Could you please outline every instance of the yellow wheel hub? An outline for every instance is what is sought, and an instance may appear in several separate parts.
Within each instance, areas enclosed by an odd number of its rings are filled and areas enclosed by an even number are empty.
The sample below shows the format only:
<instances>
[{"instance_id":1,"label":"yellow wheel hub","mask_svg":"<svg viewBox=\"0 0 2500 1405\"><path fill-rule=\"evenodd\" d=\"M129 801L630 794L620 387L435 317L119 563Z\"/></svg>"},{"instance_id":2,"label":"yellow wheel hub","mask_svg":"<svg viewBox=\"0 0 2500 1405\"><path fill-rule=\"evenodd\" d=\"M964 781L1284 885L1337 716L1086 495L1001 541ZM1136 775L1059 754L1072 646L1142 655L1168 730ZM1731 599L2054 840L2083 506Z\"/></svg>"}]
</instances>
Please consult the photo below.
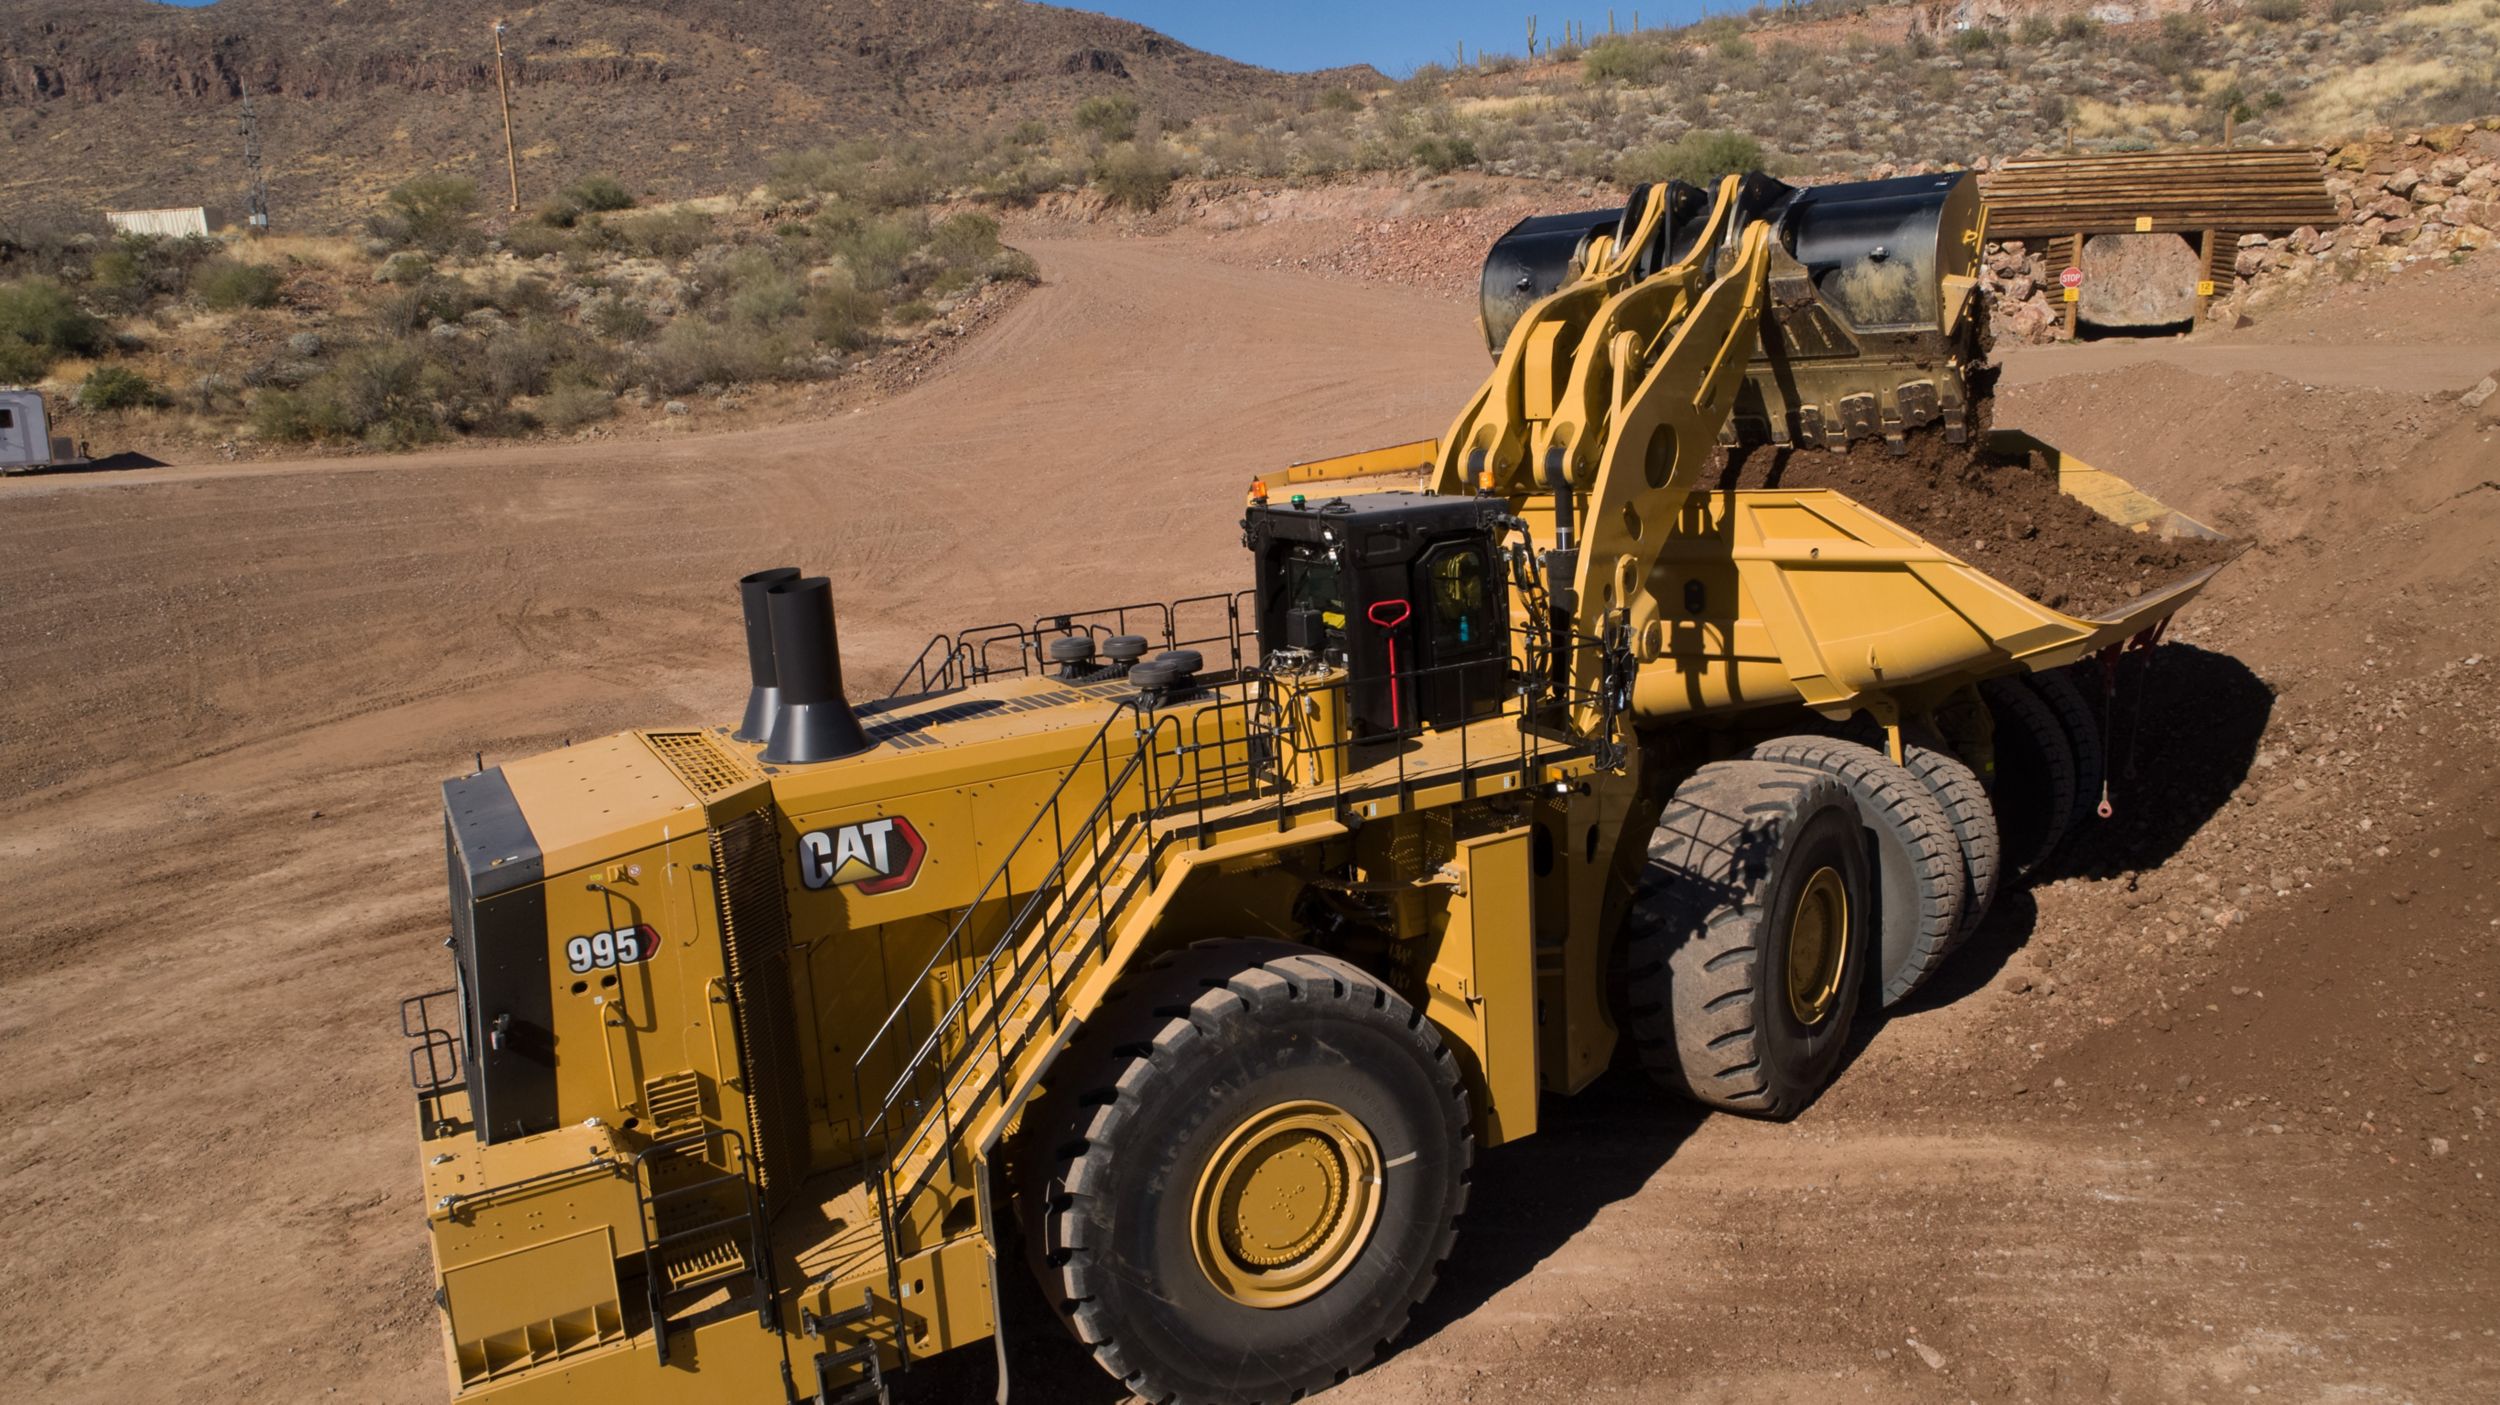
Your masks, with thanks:
<instances>
[{"instance_id":1,"label":"yellow wheel hub","mask_svg":"<svg viewBox=\"0 0 2500 1405\"><path fill-rule=\"evenodd\" d=\"M1381 1157L1370 1133L1348 1113L1326 1102L1300 1101L1264 1109L1236 1128L1218 1147L1197 1181L1191 1217L1195 1253L1211 1283L1233 1301L1252 1307L1281 1308L1307 1300L1336 1282L1360 1255L1379 1213Z\"/></svg>"},{"instance_id":2,"label":"yellow wheel hub","mask_svg":"<svg viewBox=\"0 0 2500 1405\"><path fill-rule=\"evenodd\" d=\"M1848 896L1838 870L1826 866L1815 873L1803 887L1791 922L1787 951L1786 988L1791 1011L1800 1023L1812 1027L1828 1017L1837 1002L1847 961L1850 933Z\"/></svg>"}]
</instances>

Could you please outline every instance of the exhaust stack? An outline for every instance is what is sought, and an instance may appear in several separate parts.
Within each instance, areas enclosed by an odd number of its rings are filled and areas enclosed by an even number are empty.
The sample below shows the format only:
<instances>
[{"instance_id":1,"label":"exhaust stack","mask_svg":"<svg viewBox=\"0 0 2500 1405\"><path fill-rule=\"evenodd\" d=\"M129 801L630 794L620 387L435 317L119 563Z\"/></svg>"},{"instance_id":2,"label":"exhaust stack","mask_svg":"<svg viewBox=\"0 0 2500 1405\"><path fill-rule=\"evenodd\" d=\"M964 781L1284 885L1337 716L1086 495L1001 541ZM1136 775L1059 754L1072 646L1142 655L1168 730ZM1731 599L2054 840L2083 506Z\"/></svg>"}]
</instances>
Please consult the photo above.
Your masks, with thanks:
<instances>
[{"instance_id":1,"label":"exhaust stack","mask_svg":"<svg viewBox=\"0 0 2500 1405\"><path fill-rule=\"evenodd\" d=\"M766 586L765 595L778 688L778 707L761 760L777 764L803 764L833 760L867 749L870 745L844 694L838 654L838 640L829 578L817 576L781 580Z\"/></svg>"},{"instance_id":2,"label":"exhaust stack","mask_svg":"<svg viewBox=\"0 0 2500 1405\"><path fill-rule=\"evenodd\" d=\"M772 585L801 578L798 567L783 566L755 572L740 578L739 585L744 632L750 667L751 688L741 724L733 735L738 741L769 742L781 698L766 597Z\"/></svg>"}]
</instances>

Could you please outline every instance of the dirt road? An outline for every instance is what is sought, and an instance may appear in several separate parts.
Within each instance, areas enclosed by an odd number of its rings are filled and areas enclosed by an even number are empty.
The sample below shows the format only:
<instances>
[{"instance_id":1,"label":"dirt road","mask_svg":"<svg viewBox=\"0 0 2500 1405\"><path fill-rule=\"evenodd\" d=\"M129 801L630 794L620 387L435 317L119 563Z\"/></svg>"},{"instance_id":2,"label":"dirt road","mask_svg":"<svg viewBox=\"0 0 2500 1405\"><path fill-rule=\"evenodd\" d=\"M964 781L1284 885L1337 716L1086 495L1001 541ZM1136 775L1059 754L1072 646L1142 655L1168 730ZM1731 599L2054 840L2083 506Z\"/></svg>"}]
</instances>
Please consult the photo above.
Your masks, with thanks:
<instances>
[{"instance_id":1,"label":"dirt road","mask_svg":"<svg viewBox=\"0 0 2500 1405\"><path fill-rule=\"evenodd\" d=\"M1069 239L1034 245L1050 280L916 390L837 422L679 442L60 477L0 484L0 843L13 880L0 940L0 1246L0 1379L41 1400L439 1400L443 1393L392 1004L442 978L434 782L469 764L627 725L725 717L740 697L733 577L786 559L834 573L855 693L880 684L938 627L1045 607L1165 596L1232 582L1240 485L1291 458L1437 432L1483 365L1463 308L1438 295L1209 262L1191 242ZM1486 1158L1450 1281L1399 1350L1337 1393L1349 1401L1611 1397L1767 1400L1833 1390L1876 1398L2205 1398L2227 1394L2476 1400L2500 1390L2489 1304L2500 1277L2491 1170L2495 828L2473 807L2495 793L2477 673L2500 648L2488 607L2500 518L2488 421L2408 391L2296 392L2159 368L2044 381L2008 399L2015 418L2227 527L2266 538L2193 617L2167 676L2182 719L2144 760L2186 798L2097 841L2098 870L2011 899L1934 999L1886 1026L1816 1109L1787 1128L1691 1115L1619 1080L1552 1111L1552 1133ZM1032 1323L1011 1339L1030 1400L1117 1398L1081 1355ZM917 1377L913 1399L987 1394L986 1351ZM2227 410L2180 424L2179 396Z\"/></svg>"}]
</instances>

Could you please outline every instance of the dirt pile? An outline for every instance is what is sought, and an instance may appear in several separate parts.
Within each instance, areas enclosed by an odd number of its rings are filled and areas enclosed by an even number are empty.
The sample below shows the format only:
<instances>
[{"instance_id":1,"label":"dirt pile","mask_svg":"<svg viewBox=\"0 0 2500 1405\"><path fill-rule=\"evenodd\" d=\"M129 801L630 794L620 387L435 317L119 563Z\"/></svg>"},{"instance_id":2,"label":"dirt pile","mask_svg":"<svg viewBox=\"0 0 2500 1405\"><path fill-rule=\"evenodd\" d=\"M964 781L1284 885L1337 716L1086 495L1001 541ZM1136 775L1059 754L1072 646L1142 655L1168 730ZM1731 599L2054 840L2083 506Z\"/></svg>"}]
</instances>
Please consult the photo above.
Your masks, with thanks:
<instances>
[{"instance_id":1,"label":"dirt pile","mask_svg":"<svg viewBox=\"0 0 2500 1405\"><path fill-rule=\"evenodd\" d=\"M1997 456L1974 444L1953 445L1933 432L1911 435L1907 454L1891 454L1878 444L1861 443L1852 451L1754 449L1729 456L1719 475L1720 488L1830 489L1840 492L2053 609L2090 618L2232 556L2227 543L2198 538L2164 538L2124 528L2060 492L2054 470L2037 455Z\"/></svg>"}]
</instances>

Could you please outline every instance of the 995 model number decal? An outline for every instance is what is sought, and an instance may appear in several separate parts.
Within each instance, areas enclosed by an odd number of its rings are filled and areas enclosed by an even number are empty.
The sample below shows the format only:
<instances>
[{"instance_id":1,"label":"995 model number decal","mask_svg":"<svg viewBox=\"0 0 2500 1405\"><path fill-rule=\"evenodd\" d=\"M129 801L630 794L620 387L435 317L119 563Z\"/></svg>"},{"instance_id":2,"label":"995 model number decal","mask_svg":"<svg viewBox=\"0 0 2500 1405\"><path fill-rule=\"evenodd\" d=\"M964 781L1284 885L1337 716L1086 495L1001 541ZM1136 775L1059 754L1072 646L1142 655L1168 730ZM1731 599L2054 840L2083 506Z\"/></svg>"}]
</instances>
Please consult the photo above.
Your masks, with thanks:
<instances>
[{"instance_id":1,"label":"995 model number decal","mask_svg":"<svg viewBox=\"0 0 2500 1405\"><path fill-rule=\"evenodd\" d=\"M655 930L646 924L612 931L599 932L570 939L565 948L567 963L572 973L579 974L648 960L658 947L659 939Z\"/></svg>"}]
</instances>

